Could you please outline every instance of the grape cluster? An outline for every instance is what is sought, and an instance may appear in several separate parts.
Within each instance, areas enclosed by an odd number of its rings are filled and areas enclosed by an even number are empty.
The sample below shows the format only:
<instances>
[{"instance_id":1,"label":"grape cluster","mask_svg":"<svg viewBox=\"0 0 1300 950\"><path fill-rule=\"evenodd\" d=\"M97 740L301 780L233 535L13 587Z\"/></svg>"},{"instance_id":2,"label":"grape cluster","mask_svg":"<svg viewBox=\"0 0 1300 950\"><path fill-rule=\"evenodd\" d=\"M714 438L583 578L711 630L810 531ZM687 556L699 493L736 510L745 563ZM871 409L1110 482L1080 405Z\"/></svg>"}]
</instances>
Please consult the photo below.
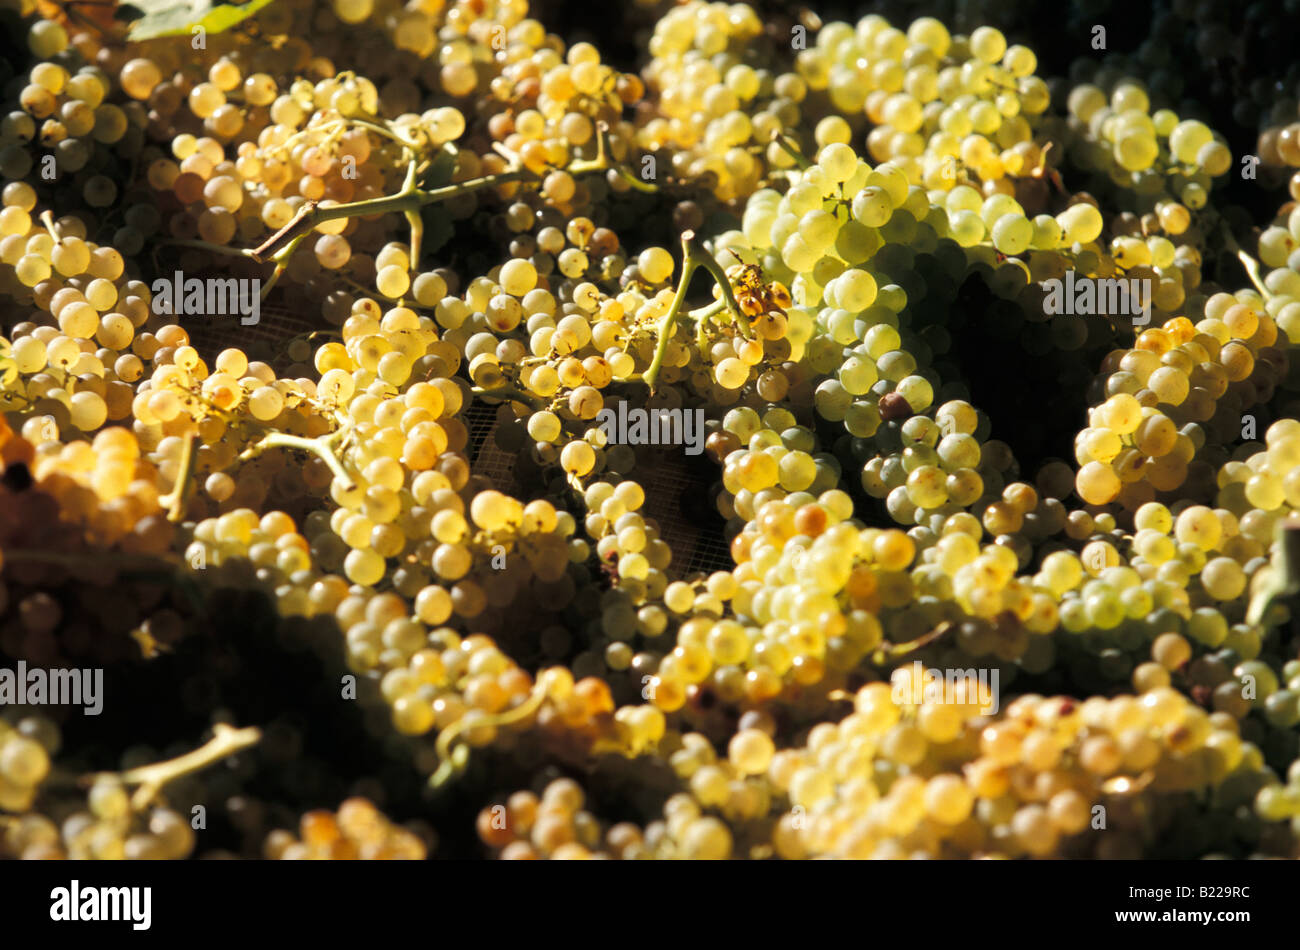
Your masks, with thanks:
<instances>
[{"instance_id":1,"label":"grape cluster","mask_svg":"<svg viewBox=\"0 0 1300 950\"><path fill-rule=\"evenodd\" d=\"M419 836L407 829L395 825L367 799L353 798L341 803L336 812L317 810L302 815L298 835L285 830L270 832L264 844L264 857L274 860L424 860L427 856L427 845Z\"/></svg>"}]
</instances>

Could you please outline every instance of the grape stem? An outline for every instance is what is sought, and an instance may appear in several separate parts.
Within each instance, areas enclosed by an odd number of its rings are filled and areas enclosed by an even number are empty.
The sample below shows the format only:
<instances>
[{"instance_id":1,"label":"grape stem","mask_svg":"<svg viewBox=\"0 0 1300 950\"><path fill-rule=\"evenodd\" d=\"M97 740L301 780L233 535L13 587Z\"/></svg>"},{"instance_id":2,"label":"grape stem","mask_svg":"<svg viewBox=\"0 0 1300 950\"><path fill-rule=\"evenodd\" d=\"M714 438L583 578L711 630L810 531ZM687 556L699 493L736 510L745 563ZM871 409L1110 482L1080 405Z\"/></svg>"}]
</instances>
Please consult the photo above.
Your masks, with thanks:
<instances>
[{"instance_id":1,"label":"grape stem","mask_svg":"<svg viewBox=\"0 0 1300 950\"><path fill-rule=\"evenodd\" d=\"M275 266L271 275L263 286L261 292L261 296L264 301L285 271L288 259L309 232L304 231L289 241L289 243L274 255Z\"/></svg>"},{"instance_id":2,"label":"grape stem","mask_svg":"<svg viewBox=\"0 0 1300 950\"><path fill-rule=\"evenodd\" d=\"M499 142L492 142L492 150L508 161L512 167L518 167L521 163L521 158L518 153Z\"/></svg>"},{"instance_id":3,"label":"grape stem","mask_svg":"<svg viewBox=\"0 0 1300 950\"><path fill-rule=\"evenodd\" d=\"M517 705L499 714L473 717L463 716L440 733L436 743L436 749L442 764L429 780L430 786L435 788L444 784L464 763L467 753L461 751L462 746L453 751L452 744L460 734L472 728L505 726L521 720L535 713L545 699L548 691L546 681L539 676L530 695Z\"/></svg>"},{"instance_id":4,"label":"grape stem","mask_svg":"<svg viewBox=\"0 0 1300 950\"><path fill-rule=\"evenodd\" d=\"M880 648L873 654L872 661L877 667L885 667L905 658L916 651L938 640L955 627L951 622L945 621L931 631L912 641L902 644L893 644Z\"/></svg>"},{"instance_id":5,"label":"grape stem","mask_svg":"<svg viewBox=\"0 0 1300 950\"><path fill-rule=\"evenodd\" d=\"M696 322L697 347L702 351L708 346L706 330L708 321L712 318L726 309L726 301L720 298L712 304L688 312L687 316Z\"/></svg>"},{"instance_id":6,"label":"grape stem","mask_svg":"<svg viewBox=\"0 0 1300 950\"><path fill-rule=\"evenodd\" d=\"M1239 248L1236 253L1252 282L1266 302L1274 296L1266 287L1260 275L1259 265L1255 258Z\"/></svg>"},{"instance_id":7,"label":"grape stem","mask_svg":"<svg viewBox=\"0 0 1300 950\"><path fill-rule=\"evenodd\" d=\"M697 258L698 262L712 277L721 293L722 301L731 314L733 323L746 339L753 339L752 332L748 321L735 298L730 281L725 271L713 256L699 242L694 242L691 251Z\"/></svg>"},{"instance_id":8,"label":"grape stem","mask_svg":"<svg viewBox=\"0 0 1300 950\"><path fill-rule=\"evenodd\" d=\"M417 267L420 255L420 248L423 236L423 220L419 210L408 207L404 212L410 231L409 248L409 272L413 274L417 272ZM407 150L410 155L406 176L400 193L406 194L415 190L418 171L417 158L412 148L407 145Z\"/></svg>"},{"instance_id":9,"label":"grape stem","mask_svg":"<svg viewBox=\"0 0 1300 950\"><path fill-rule=\"evenodd\" d=\"M805 170L811 167L811 163L797 148L787 135L779 131L773 131L772 139L796 164L799 169Z\"/></svg>"},{"instance_id":10,"label":"grape stem","mask_svg":"<svg viewBox=\"0 0 1300 950\"><path fill-rule=\"evenodd\" d=\"M677 289L669 309L658 324L656 348L650 365L642 376L642 380L650 389L652 396L656 391L656 385L668 344L674 334L677 320L684 302L691 279L697 268L702 267L712 276L722 295L722 302L731 312L735 323L747 339L751 336L748 325L732 293L730 282L722 268L699 240L693 229L682 232L683 261Z\"/></svg>"},{"instance_id":11,"label":"grape stem","mask_svg":"<svg viewBox=\"0 0 1300 950\"><path fill-rule=\"evenodd\" d=\"M62 239L54 221L52 211L48 209L41 213L40 220L56 244L61 243Z\"/></svg>"},{"instance_id":12,"label":"grape stem","mask_svg":"<svg viewBox=\"0 0 1300 950\"><path fill-rule=\"evenodd\" d=\"M284 261L279 252L286 250L292 253L292 244L322 223L343 218L413 211L425 205L441 201L487 187L492 187L532 177L532 173L525 170L515 170L489 175L434 189L424 190L410 185L416 163L413 159L408 168L407 184L395 194L346 203L324 206L310 201L302 205L293 219L252 252L253 257L259 261L270 260Z\"/></svg>"},{"instance_id":13,"label":"grape stem","mask_svg":"<svg viewBox=\"0 0 1300 950\"><path fill-rule=\"evenodd\" d=\"M414 210L407 210L405 214L410 230L409 249L410 273L414 274L418 272L418 265L423 235L423 220L421 214Z\"/></svg>"},{"instance_id":14,"label":"grape stem","mask_svg":"<svg viewBox=\"0 0 1300 950\"><path fill-rule=\"evenodd\" d=\"M651 363L643 375L643 380L650 390L651 395L655 395L658 376L661 370L668 343L675 331L677 317L684 301L687 288L698 264L691 252L691 246L695 241L695 234L691 229L682 233L682 243L684 252L682 268L677 288L669 309L661 319L657 331L657 343Z\"/></svg>"},{"instance_id":15,"label":"grape stem","mask_svg":"<svg viewBox=\"0 0 1300 950\"><path fill-rule=\"evenodd\" d=\"M1219 223L1219 230L1227 249L1233 252L1241 263L1252 283L1266 302L1274 296L1267 288L1262 280L1258 261L1239 246L1226 222L1221 219Z\"/></svg>"},{"instance_id":16,"label":"grape stem","mask_svg":"<svg viewBox=\"0 0 1300 950\"><path fill-rule=\"evenodd\" d=\"M346 120L346 122L356 126L386 137L398 144L410 149L416 148L416 144L403 138L387 126L354 117Z\"/></svg>"},{"instance_id":17,"label":"grape stem","mask_svg":"<svg viewBox=\"0 0 1300 950\"><path fill-rule=\"evenodd\" d=\"M167 510L168 520L174 523L182 520L196 468L197 454L195 450L197 434L191 431L184 440L177 479L171 491L160 498L160 502Z\"/></svg>"},{"instance_id":18,"label":"grape stem","mask_svg":"<svg viewBox=\"0 0 1300 950\"><path fill-rule=\"evenodd\" d=\"M541 181L542 173L519 167L431 189L421 189L416 184L418 161L412 157L403 187L395 194L327 206L310 201L302 206L292 220L251 252L258 261L275 260L281 263L286 259L280 255L293 242L325 222L360 216L375 216L395 212L417 212L419 208L479 190L522 181ZM605 143L609 127L601 124L597 158L576 160L565 169L572 177L614 169L633 187L643 191L656 191L655 186L639 180L620 164L611 159Z\"/></svg>"},{"instance_id":19,"label":"grape stem","mask_svg":"<svg viewBox=\"0 0 1300 950\"><path fill-rule=\"evenodd\" d=\"M259 742L261 738L261 730L255 727L237 729L222 722L215 726L213 738L197 749L173 759L133 769L120 773L97 773L82 778L82 785L90 785L99 777L115 777L125 785L139 785L131 800L132 809L139 813L154 800L166 784L176 779L202 770Z\"/></svg>"},{"instance_id":20,"label":"grape stem","mask_svg":"<svg viewBox=\"0 0 1300 950\"><path fill-rule=\"evenodd\" d=\"M688 312L687 315L691 319L699 321L705 321L720 313L727 308L727 302L723 299L718 299L712 303Z\"/></svg>"},{"instance_id":21,"label":"grape stem","mask_svg":"<svg viewBox=\"0 0 1300 950\"><path fill-rule=\"evenodd\" d=\"M268 449L277 447L303 450L314 454L323 460L335 477L350 488L355 486L355 480L346 472L335 450L335 445L348 430L344 427L327 434L313 438L301 437L278 431L269 432L256 443L240 454L239 461L249 461Z\"/></svg>"},{"instance_id":22,"label":"grape stem","mask_svg":"<svg viewBox=\"0 0 1300 950\"><path fill-rule=\"evenodd\" d=\"M156 243L166 246L188 247L202 250L212 253L253 259L253 253L247 249L214 244L200 240L188 239L163 239Z\"/></svg>"},{"instance_id":23,"label":"grape stem","mask_svg":"<svg viewBox=\"0 0 1300 950\"><path fill-rule=\"evenodd\" d=\"M1277 623L1277 613L1271 609L1285 598L1300 592L1300 529L1279 527L1276 532L1269 582L1255 592L1250 601L1246 617L1246 623L1267 628Z\"/></svg>"},{"instance_id":24,"label":"grape stem","mask_svg":"<svg viewBox=\"0 0 1300 950\"><path fill-rule=\"evenodd\" d=\"M277 152L282 155L288 155L298 142L310 135L319 134L321 138L317 144L325 146L330 145L337 138L339 131L345 127L345 119L339 118L316 126L302 129L293 134L278 147Z\"/></svg>"},{"instance_id":25,"label":"grape stem","mask_svg":"<svg viewBox=\"0 0 1300 950\"><path fill-rule=\"evenodd\" d=\"M481 387L472 387L471 390L476 396L494 398L508 399L526 404L535 409L543 408L544 402L537 397L527 393L517 387L506 385L489 389Z\"/></svg>"}]
</instances>

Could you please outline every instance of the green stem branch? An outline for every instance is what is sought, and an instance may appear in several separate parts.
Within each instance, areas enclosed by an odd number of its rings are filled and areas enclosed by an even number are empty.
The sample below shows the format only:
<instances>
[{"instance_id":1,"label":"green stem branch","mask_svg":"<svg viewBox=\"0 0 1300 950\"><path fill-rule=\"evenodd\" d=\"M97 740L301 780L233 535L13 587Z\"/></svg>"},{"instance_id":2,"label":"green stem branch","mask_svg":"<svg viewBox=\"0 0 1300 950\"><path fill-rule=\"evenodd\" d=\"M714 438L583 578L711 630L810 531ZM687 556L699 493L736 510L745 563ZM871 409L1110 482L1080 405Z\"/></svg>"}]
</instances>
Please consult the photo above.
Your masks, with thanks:
<instances>
[{"instance_id":1,"label":"green stem branch","mask_svg":"<svg viewBox=\"0 0 1300 950\"><path fill-rule=\"evenodd\" d=\"M292 220L250 253L257 260L275 259L282 262L279 252L286 248L287 243L311 231L320 224L329 221L360 216L375 216L396 212L416 212L424 206L476 191L522 181L540 182L543 175L526 168L516 168L430 189L421 189L415 185L419 163L413 155L409 164L406 179L401 189L394 194L327 206L311 202L304 204ZM616 168L629 184L643 191L656 191L655 186L639 180L620 164L613 162L603 142L609 131L602 125L598 158L573 161L565 170L574 177Z\"/></svg>"},{"instance_id":2,"label":"green stem branch","mask_svg":"<svg viewBox=\"0 0 1300 950\"><path fill-rule=\"evenodd\" d=\"M253 252L248 249L215 244L201 240L187 239L164 239L157 242L159 245L193 248L206 251L211 253L255 259Z\"/></svg>"},{"instance_id":3,"label":"green stem branch","mask_svg":"<svg viewBox=\"0 0 1300 950\"><path fill-rule=\"evenodd\" d=\"M420 255L423 233L423 220L419 211L409 210L404 213L410 229L409 253L410 273L414 275L419 273L418 263Z\"/></svg>"},{"instance_id":4,"label":"green stem branch","mask_svg":"<svg viewBox=\"0 0 1300 950\"><path fill-rule=\"evenodd\" d=\"M721 293L723 303L730 312L734 323L741 334L747 339L753 338L748 318L744 314L735 298L730 281L724 270L714 257L697 242L692 242L692 251L699 265L705 268L713 278Z\"/></svg>"},{"instance_id":5,"label":"green stem branch","mask_svg":"<svg viewBox=\"0 0 1300 950\"><path fill-rule=\"evenodd\" d=\"M1267 288L1261 277L1258 261L1243 250L1238 249L1236 253L1252 282L1266 302L1274 296Z\"/></svg>"},{"instance_id":6,"label":"green stem branch","mask_svg":"<svg viewBox=\"0 0 1300 950\"><path fill-rule=\"evenodd\" d=\"M166 784L180 777L200 771L223 759L255 744L261 740L261 731L254 727L239 729L220 722L215 727L213 738L199 748L176 758L114 774L124 785L139 785L131 800L132 809L138 813L147 807ZM88 776L89 781L93 782L95 776Z\"/></svg>"},{"instance_id":7,"label":"green stem branch","mask_svg":"<svg viewBox=\"0 0 1300 950\"><path fill-rule=\"evenodd\" d=\"M721 294L721 299L696 310L688 312L688 316L701 320L720 312L724 308L730 311L734 322L741 334L748 339L753 337L748 322L735 299L729 279L721 266L702 244L692 229L682 233L683 260L681 273L673 300L668 311L659 321L655 351L650 365L641 378L649 387L653 395L668 344L674 333L692 276L699 267L710 273Z\"/></svg>"},{"instance_id":8,"label":"green stem branch","mask_svg":"<svg viewBox=\"0 0 1300 950\"><path fill-rule=\"evenodd\" d=\"M781 150L787 153L799 169L804 170L811 167L811 163L785 134L779 131L773 131L772 139Z\"/></svg>"},{"instance_id":9,"label":"green stem branch","mask_svg":"<svg viewBox=\"0 0 1300 950\"><path fill-rule=\"evenodd\" d=\"M261 297L264 301L286 270L288 258L290 257L305 238L309 232L304 231L293 238L273 256L275 266L271 275L261 289Z\"/></svg>"},{"instance_id":10,"label":"green stem branch","mask_svg":"<svg viewBox=\"0 0 1300 950\"><path fill-rule=\"evenodd\" d=\"M472 387L472 391L476 396L521 402L535 409L540 409L544 407L544 402L538 397L513 386L505 385L488 389L481 387Z\"/></svg>"},{"instance_id":11,"label":"green stem branch","mask_svg":"<svg viewBox=\"0 0 1300 950\"><path fill-rule=\"evenodd\" d=\"M1276 615L1271 608L1300 591L1300 528L1279 526L1276 530L1271 563L1266 569L1272 573L1265 584L1257 590L1251 598L1245 620L1248 624L1267 627L1276 623Z\"/></svg>"},{"instance_id":12,"label":"green stem branch","mask_svg":"<svg viewBox=\"0 0 1300 950\"><path fill-rule=\"evenodd\" d=\"M346 430L340 429L326 435L314 438L301 437L277 431L269 432L256 443L239 456L239 461L248 461L270 448L279 447L307 451L322 459L335 477L348 486L355 485L355 480L346 472L333 446Z\"/></svg>"},{"instance_id":13,"label":"green stem branch","mask_svg":"<svg viewBox=\"0 0 1300 950\"><path fill-rule=\"evenodd\" d=\"M174 523L182 520L194 476L197 458L196 446L197 434L192 432L184 438L179 470L176 481L171 491L159 500L168 511L168 520Z\"/></svg>"},{"instance_id":14,"label":"green stem branch","mask_svg":"<svg viewBox=\"0 0 1300 950\"><path fill-rule=\"evenodd\" d=\"M540 675L530 695L519 704L498 714L479 717L463 717L443 730L436 741L436 749L442 764L430 779L430 785L436 788L446 782L465 763L469 747L462 745L453 750L452 744L460 734L471 729L483 727L495 728L522 720L536 712L546 698L548 690L546 682Z\"/></svg>"},{"instance_id":15,"label":"green stem branch","mask_svg":"<svg viewBox=\"0 0 1300 950\"><path fill-rule=\"evenodd\" d=\"M649 388L652 395L656 392L656 384L663 362L668 344L675 332L677 318L685 299L688 286L698 264L691 252L691 246L695 240L695 233L689 229L681 235L684 254L681 272L675 294L668 311L661 319L658 325L655 351L650 365L643 375L643 380Z\"/></svg>"}]
</instances>

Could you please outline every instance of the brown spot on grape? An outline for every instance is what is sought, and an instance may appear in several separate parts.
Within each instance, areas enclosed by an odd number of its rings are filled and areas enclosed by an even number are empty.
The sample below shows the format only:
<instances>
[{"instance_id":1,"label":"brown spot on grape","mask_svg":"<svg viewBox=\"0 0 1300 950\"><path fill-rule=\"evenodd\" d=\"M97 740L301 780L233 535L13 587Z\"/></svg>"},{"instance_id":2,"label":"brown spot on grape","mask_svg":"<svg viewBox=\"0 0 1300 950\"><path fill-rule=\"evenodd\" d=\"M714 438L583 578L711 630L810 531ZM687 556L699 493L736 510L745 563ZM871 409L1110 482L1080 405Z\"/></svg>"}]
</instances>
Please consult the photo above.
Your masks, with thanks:
<instances>
[{"instance_id":1,"label":"brown spot on grape","mask_svg":"<svg viewBox=\"0 0 1300 950\"><path fill-rule=\"evenodd\" d=\"M913 414L913 410L904 397L896 393L888 393L881 397L878 403L879 412L883 421L894 421L908 418Z\"/></svg>"}]
</instances>

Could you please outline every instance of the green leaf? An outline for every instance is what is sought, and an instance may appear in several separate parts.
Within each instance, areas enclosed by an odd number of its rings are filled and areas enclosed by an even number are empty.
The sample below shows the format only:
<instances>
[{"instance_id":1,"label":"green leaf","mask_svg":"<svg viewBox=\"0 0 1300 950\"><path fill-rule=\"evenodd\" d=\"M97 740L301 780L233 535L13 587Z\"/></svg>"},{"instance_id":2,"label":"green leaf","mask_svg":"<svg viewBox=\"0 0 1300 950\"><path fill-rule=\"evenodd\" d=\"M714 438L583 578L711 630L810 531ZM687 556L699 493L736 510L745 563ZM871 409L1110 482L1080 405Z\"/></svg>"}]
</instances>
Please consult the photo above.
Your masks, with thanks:
<instances>
[{"instance_id":1,"label":"green leaf","mask_svg":"<svg viewBox=\"0 0 1300 950\"><path fill-rule=\"evenodd\" d=\"M449 216L439 202L422 207L421 212L424 224L424 233L421 256L437 253L454 237L454 227ZM456 157L456 150L449 144L442 147L422 177L422 186L429 189L441 187L450 184L455 167Z\"/></svg>"},{"instance_id":2,"label":"green leaf","mask_svg":"<svg viewBox=\"0 0 1300 950\"><path fill-rule=\"evenodd\" d=\"M442 146L430 163L422 178L423 185L427 188L436 188L450 184L455 169L457 154L455 147L448 143Z\"/></svg>"},{"instance_id":3,"label":"green leaf","mask_svg":"<svg viewBox=\"0 0 1300 950\"><path fill-rule=\"evenodd\" d=\"M1283 600L1300 592L1300 529L1284 527L1280 525L1276 528L1270 566L1270 576L1264 584L1255 591L1250 601L1246 619L1247 624L1269 626L1265 622L1271 615L1273 623L1278 622L1278 613L1275 609Z\"/></svg>"},{"instance_id":4,"label":"green leaf","mask_svg":"<svg viewBox=\"0 0 1300 950\"><path fill-rule=\"evenodd\" d=\"M128 35L130 41L139 41L166 36L190 34L196 25L208 33L219 33L236 25L268 5L274 0L248 0L244 2L221 2L217 0L135 0L118 8L118 15L134 21Z\"/></svg>"},{"instance_id":5,"label":"green leaf","mask_svg":"<svg viewBox=\"0 0 1300 950\"><path fill-rule=\"evenodd\" d=\"M454 227L445 210L436 210L438 205L430 205L421 210L424 221L424 233L422 245L422 256L429 254L434 254L443 249L454 236Z\"/></svg>"}]
</instances>

